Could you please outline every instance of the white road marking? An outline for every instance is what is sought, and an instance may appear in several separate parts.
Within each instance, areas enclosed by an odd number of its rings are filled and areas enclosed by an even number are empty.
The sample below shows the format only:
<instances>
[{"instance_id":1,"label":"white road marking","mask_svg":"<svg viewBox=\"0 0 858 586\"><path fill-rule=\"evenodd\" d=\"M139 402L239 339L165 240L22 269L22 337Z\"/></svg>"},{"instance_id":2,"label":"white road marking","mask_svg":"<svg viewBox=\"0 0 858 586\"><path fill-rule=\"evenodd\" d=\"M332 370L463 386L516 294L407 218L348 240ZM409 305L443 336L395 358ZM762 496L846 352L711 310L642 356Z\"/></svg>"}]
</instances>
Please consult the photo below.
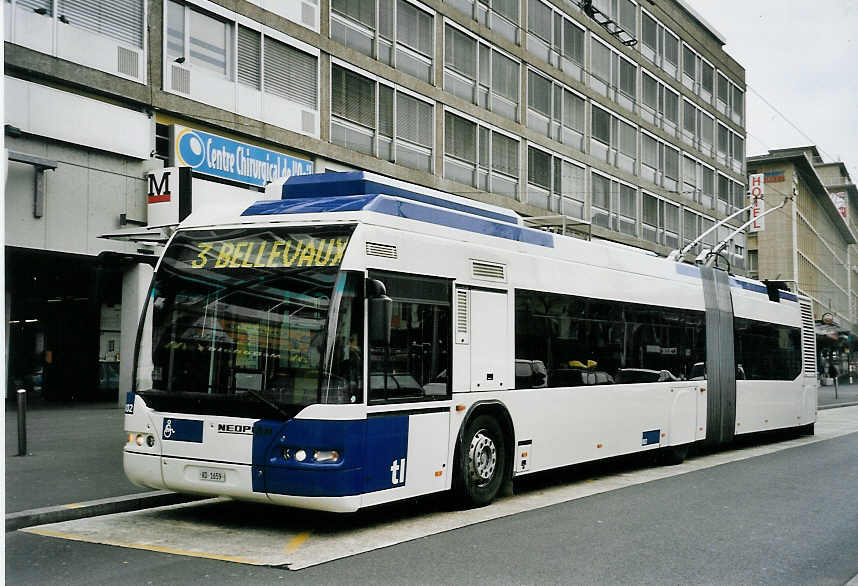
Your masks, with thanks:
<instances>
[{"instance_id":1,"label":"white road marking","mask_svg":"<svg viewBox=\"0 0 858 586\"><path fill-rule=\"evenodd\" d=\"M270 523L265 526L254 526L251 521L238 527L225 528L218 523L217 515L195 518L194 522L174 519L176 510L214 504L224 501L218 499L78 520L30 528L21 531L57 537L210 558L235 560L258 565L286 566L291 569L299 569L427 536L601 493L823 441L858 431L858 406L819 411L815 435L774 443L730 450L691 459L678 466L643 468L597 478L590 478L504 498L487 507L465 511L416 513L390 521L380 514L371 521L337 530L327 526L307 527L312 515L305 515L291 524L288 509L284 509L283 522L272 528ZM848 584L857 586L856 577ZM314 538L307 540L305 536L311 533ZM283 548L284 543L297 545Z\"/></svg>"}]
</instances>

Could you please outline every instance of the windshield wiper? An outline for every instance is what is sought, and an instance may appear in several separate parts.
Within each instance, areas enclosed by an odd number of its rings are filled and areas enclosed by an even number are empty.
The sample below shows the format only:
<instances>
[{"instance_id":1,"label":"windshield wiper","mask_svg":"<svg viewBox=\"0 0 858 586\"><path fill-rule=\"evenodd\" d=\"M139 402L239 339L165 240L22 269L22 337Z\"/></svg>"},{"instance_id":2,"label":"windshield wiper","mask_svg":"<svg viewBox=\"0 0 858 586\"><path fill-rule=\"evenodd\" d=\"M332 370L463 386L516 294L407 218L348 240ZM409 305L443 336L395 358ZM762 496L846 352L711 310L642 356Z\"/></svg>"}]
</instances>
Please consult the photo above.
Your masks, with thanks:
<instances>
[{"instance_id":1,"label":"windshield wiper","mask_svg":"<svg viewBox=\"0 0 858 586\"><path fill-rule=\"evenodd\" d=\"M245 391L260 402L271 408L283 416L286 421L292 418L292 416L282 409L282 408L272 401L263 396L260 392L250 388L236 387L235 391Z\"/></svg>"}]
</instances>

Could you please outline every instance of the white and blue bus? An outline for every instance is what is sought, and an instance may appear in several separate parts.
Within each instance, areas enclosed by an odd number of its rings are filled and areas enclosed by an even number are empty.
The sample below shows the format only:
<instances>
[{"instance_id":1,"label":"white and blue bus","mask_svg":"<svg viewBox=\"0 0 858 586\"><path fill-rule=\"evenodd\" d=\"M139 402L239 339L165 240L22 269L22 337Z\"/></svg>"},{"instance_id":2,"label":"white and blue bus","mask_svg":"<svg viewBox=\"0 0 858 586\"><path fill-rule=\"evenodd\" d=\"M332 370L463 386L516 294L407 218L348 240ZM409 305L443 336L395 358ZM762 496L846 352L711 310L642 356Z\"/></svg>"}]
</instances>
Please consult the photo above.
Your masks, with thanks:
<instances>
[{"instance_id":1,"label":"white and blue bus","mask_svg":"<svg viewBox=\"0 0 858 586\"><path fill-rule=\"evenodd\" d=\"M282 185L282 199L258 202L238 216L211 221L192 213L176 230L158 264L138 332L134 386L126 405L124 465L127 476L141 486L325 510L346 512L399 499L452 489L473 506L491 503L504 483L515 477L583 462L656 449L679 463L693 444L722 445L737 435L788 428L812 433L817 404L814 333L810 301L787 291L712 268L672 262L633 249L531 229L511 210L361 172L295 176Z\"/></svg>"}]
</instances>

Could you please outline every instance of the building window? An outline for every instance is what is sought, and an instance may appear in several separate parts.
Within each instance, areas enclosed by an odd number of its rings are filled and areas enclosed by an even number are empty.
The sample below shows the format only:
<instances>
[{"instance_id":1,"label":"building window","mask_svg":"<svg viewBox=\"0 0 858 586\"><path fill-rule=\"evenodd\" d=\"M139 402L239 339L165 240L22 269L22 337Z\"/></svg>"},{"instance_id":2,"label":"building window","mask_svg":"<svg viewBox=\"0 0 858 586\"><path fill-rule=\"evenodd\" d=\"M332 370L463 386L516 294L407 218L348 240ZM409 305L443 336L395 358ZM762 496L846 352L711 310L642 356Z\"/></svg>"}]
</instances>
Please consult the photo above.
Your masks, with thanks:
<instances>
[{"instance_id":1,"label":"building window","mask_svg":"<svg viewBox=\"0 0 858 586\"><path fill-rule=\"evenodd\" d=\"M596 91L607 97L630 111L635 111L637 92L637 66L603 43L596 36L591 36L591 87Z\"/></svg>"},{"instance_id":2,"label":"building window","mask_svg":"<svg viewBox=\"0 0 858 586\"><path fill-rule=\"evenodd\" d=\"M343 44L430 83L433 78L432 70L434 53L434 12L407 0L331 0L331 38Z\"/></svg>"},{"instance_id":3,"label":"building window","mask_svg":"<svg viewBox=\"0 0 858 586\"><path fill-rule=\"evenodd\" d=\"M446 90L464 99L515 121L518 117L520 75L518 62L495 49L447 23L445 27L445 60L444 85Z\"/></svg>"},{"instance_id":4,"label":"building window","mask_svg":"<svg viewBox=\"0 0 858 586\"><path fill-rule=\"evenodd\" d=\"M697 67L697 54L687 45L683 44L683 73L682 80L684 85L692 91L696 91L696 81L697 77L696 73Z\"/></svg>"},{"instance_id":5,"label":"building window","mask_svg":"<svg viewBox=\"0 0 858 586\"><path fill-rule=\"evenodd\" d=\"M620 168L630 173L636 173L637 151L637 127L623 120L594 104L591 109L591 132L590 151L593 156L612 165Z\"/></svg>"},{"instance_id":6,"label":"building window","mask_svg":"<svg viewBox=\"0 0 858 586\"><path fill-rule=\"evenodd\" d=\"M636 188L612 178L593 172L591 176L592 195L591 208L591 221L593 225L600 226L618 232L632 236L637 236L637 192Z\"/></svg>"},{"instance_id":7,"label":"building window","mask_svg":"<svg viewBox=\"0 0 858 586\"><path fill-rule=\"evenodd\" d=\"M674 249L679 248L679 217L680 207L653 195L643 192L642 194L641 235L643 239Z\"/></svg>"},{"instance_id":8,"label":"building window","mask_svg":"<svg viewBox=\"0 0 858 586\"><path fill-rule=\"evenodd\" d=\"M314 110L318 108L317 81L318 58L303 52L291 46L266 36L264 40L264 49L265 53L264 64L265 77L263 87L265 92L272 94ZM254 57L248 53L247 57L250 62L250 66L239 58L239 70L243 69L248 70L254 62Z\"/></svg>"},{"instance_id":9,"label":"building window","mask_svg":"<svg viewBox=\"0 0 858 586\"><path fill-rule=\"evenodd\" d=\"M579 81L584 81L583 75L585 30L573 22L566 14L541 0L528 0L528 51L561 70Z\"/></svg>"},{"instance_id":10,"label":"building window","mask_svg":"<svg viewBox=\"0 0 858 586\"><path fill-rule=\"evenodd\" d=\"M445 114L445 140L444 177L487 191L515 198L518 190L519 164L519 141L513 138L484 125L448 111Z\"/></svg>"},{"instance_id":11,"label":"building window","mask_svg":"<svg viewBox=\"0 0 858 586\"><path fill-rule=\"evenodd\" d=\"M715 119L703 111L698 110L700 129L699 150L708 156L713 156L714 135Z\"/></svg>"},{"instance_id":12,"label":"building window","mask_svg":"<svg viewBox=\"0 0 858 586\"><path fill-rule=\"evenodd\" d=\"M168 0L167 7L167 56L171 61L182 57L189 66L201 68L225 79L232 79L230 49L232 45L231 41L232 27L230 23L191 7Z\"/></svg>"},{"instance_id":13,"label":"building window","mask_svg":"<svg viewBox=\"0 0 858 586\"><path fill-rule=\"evenodd\" d=\"M331 76L331 142L412 168L427 171L432 171L432 158L434 119L432 105L394 88L337 65L333 65Z\"/></svg>"},{"instance_id":14,"label":"building window","mask_svg":"<svg viewBox=\"0 0 858 586\"><path fill-rule=\"evenodd\" d=\"M527 203L569 216L580 219L584 218L585 190L585 169L562 158L531 146L528 150L528 178Z\"/></svg>"},{"instance_id":15,"label":"building window","mask_svg":"<svg viewBox=\"0 0 858 586\"><path fill-rule=\"evenodd\" d=\"M679 53L679 39L674 35L656 19L642 9L642 18L640 51L643 56L665 71L670 76L676 78L678 73Z\"/></svg>"},{"instance_id":16,"label":"building window","mask_svg":"<svg viewBox=\"0 0 858 586\"><path fill-rule=\"evenodd\" d=\"M457 8L471 18L483 24L496 32L511 42L519 44L519 0L444 0L449 4Z\"/></svg>"},{"instance_id":17,"label":"building window","mask_svg":"<svg viewBox=\"0 0 858 586\"><path fill-rule=\"evenodd\" d=\"M528 69L528 103L527 126L559 142L570 145L579 150L584 150L584 138L585 99L559 83Z\"/></svg>"},{"instance_id":18,"label":"building window","mask_svg":"<svg viewBox=\"0 0 858 586\"><path fill-rule=\"evenodd\" d=\"M732 118L737 124L742 124L744 120L744 93L737 87L733 85Z\"/></svg>"},{"instance_id":19,"label":"building window","mask_svg":"<svg viewBox=\"0 0 858 586\"><path fill-rule=\"evenodd\" d=\"M637 28L636 24L637 14L637 7L635 3L630 0L594 0L592 5L605 15L620 25L626 33L633 38L637 38Z\"/></svg>"},{"instance_id":20,"label":"building window","mask_svg":"<svg viewBox=\"0 0 858 586\"><path fill-rule=\"evenodd\" d=\"M697 119L697 109L692 102L683 99L683 126L682 139L688 144L694 146L696 141Z\"/></svg>"},{"instance_id":21,"label":"building window","mask_svg":"<svg viewBox=\"0 0 858 586\"><path fill-rule=\"evenodd\" d=\"M109 37L126 44L138 48L143 48L143 29L144 13L143 0L113 0L109 2L85 2L70 0L58 0L58 13L65 17L68 25L82 28ZM43 9L50 13L50 6L53 2L41 0L18 0L17 5L30 7L35 10Z\"/></svg>"}]
</instances>

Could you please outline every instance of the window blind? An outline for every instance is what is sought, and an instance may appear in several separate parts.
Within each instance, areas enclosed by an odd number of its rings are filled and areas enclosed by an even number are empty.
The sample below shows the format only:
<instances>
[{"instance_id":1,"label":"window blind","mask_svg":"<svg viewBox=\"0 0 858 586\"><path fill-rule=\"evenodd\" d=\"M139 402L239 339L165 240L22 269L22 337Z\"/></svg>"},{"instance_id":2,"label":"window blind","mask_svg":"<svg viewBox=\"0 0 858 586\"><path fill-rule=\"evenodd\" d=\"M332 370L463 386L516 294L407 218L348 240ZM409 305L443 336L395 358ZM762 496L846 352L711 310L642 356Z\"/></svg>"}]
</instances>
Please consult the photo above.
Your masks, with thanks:
<instances>
[{"instance_id":1,"label":"window blind","mask_svg":"<svg viewBox=\"0 0 858 586\"><path fill-rule=\"evenodd\" d=\"M551 89L552 85L550 81L532 71L528 71L528 106L538 112L550 118L552 109L551 106Z\"/></svg>"},{"instance_id":2,"label":"window blind","mask_svg":"<svg viewBox=\"0 0 858 586\"><path fill-rule=\"evenodd\" d=\"M432 147L433 122L432 105L407 95L397 92L396 98L397 112L396 116L397 122L397 136L404 139L428 148Z\"/></svg>"},{"instance_id":3,"label":"window blind","mask_svg":"<svg viewBox=\"0 0 858 586\"><path fill-rule=\"evenodd\" d=\"M336 65L332 67L332 110L335 115L370 128L375 128L375 83L371 80Z\"/></svg>"},{"instance_id":4,"label":"window blind","mask_svg":"<svg viewBox=\"0 0 858 586\"><path fill-rule=\"evenodd\" d=\"M529 147L528 150L528 181L533 184L551 190L551 156L543 151Z\"/></svg>"},{"instance_id":5,"label":"window blind","mask_svg":"<svg viewBox=\"0 0 858 586\"><path fill-rule=\"evenodd\" d=\"M265 37L265 74L264 85L265 91L292 101L312 109L317 109L317 58L286 44L269 37Z\"/></svg>"},{"instance_id":6,"label":"window blind","mask_svg":"<svg viewBox=\"0 0 858 586\"><path fill-rule=\"evenodd\" d=\"M505 136L498 133L492 132L492 168L496 171L517 177L519 173L518 150L518 142L514 139Z\"/></svg>"},{"instance_id":7,"label":"window blind","mask_svg":"<svg viewBox=\"0 0 858 586\"><path fill-rule=\"evenodd\" d=\"M71 0L59 0L58 9L59 15L64 16L68 19L71 26L75 26L113 38L119 41L138 48L143 48L143 25L144 15L143 0L121 0L99 1ZM37 2L41 5L46 3Z\"/></svg>"},{"instance_id":8,"label":"window blind","mask_svg":"<svg viewBox=\"0 0 858 586\"><path fill-rule=\"evenodd\" d=\"M473 80L476 80L476 41L457 30L447 25L445 32L445 64L460 73Z\"/></svg>"},{"instance_id":9,"label":"window blind","mask_svg":"<svg viewBox=\"0 0 858 586\"><path fill-rule=\"evenodd\" d=\"M239 25L237 37L237 77L239 82L258 90L260 86L261 62L261 34L257 31Z\"/></svg>"},{"instance_id":10,"label":"window blind","mask_svg":"<svg viewBox=\"0 0 858 586\"><path fill-rule=\"evenodd\" d=\"M472 122L448 112L445 115L445 152L450 155L468 161L472 163L476 163L476 124Z\"/></svg>"},{"instance_id":11,"label":"window blind","mask_svg":"<svg viewBox=\"0 0 858 586\"><path fill-rule=\"evenodd\" d=\"M431 56L433 52L433 17L422 10L403 0L398 0L397 9L397 41L427 56Z\"/></svg>"},{"instance_id":12,"label":"window blind","mask_svg":"<svg viewBox=\"0 0 858 586\"><path fill-rule=\"evenodd\" d=\"M331 0L331 6L332 10L364 24L370 28L375 28L375 0Z\"/></svg>"},{"instance_id":13,"label":"window blind","mask_svg":"<svg viewBox=\"0 0 858 586\"><path fill-rule=\"evenodd\" d=\"M552 33L552 10L539 0L529 0L528 9L528 30L549 43L551 43Z\"/></svg>"}]
</instances>

